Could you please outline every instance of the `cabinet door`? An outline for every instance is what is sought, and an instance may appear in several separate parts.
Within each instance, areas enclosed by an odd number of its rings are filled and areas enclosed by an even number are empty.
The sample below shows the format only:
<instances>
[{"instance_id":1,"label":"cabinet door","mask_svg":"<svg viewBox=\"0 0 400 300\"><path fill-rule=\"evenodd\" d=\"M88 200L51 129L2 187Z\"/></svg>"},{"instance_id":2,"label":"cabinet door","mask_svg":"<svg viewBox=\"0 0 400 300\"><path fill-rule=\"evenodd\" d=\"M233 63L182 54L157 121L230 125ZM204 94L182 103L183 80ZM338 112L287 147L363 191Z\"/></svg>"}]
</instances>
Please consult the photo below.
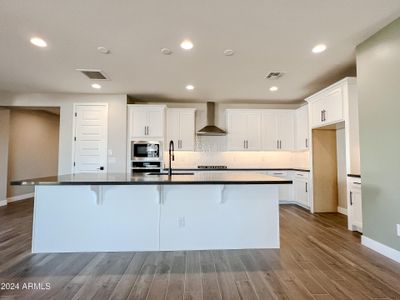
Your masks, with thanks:
<instances>
[{"instance_id":1,"label":"cabinet door","mask_svg":"<svg viewBox=\"0 0 400 300\"><path fill-rule=\"evenodd\" d=\"M227 114L227 128L228 126L227 144L228 150L245 150L246 146L247 120L247 113L242 111L229 111Z\"/></svg>"},{"instance_id":2,"label":"cabinet door","mask_svg":"<svg viewBox=\"0 0 400 300\"><path fill-rule=\"evenodd\" d=\"M361 190L361 186L357 186L353 183L350 188L350 199L352 227L358 231L362 231L362 203Z\"/></svg>"},{"instance_id":3,"label":"cabinet door","mask_svg":"<svg viewBox=\"0 0 400 300\"><path fill-rule=\"evenodd\" d=\"M147 109L148 127L148 131L147 136L150 137L163 137L164 135L164 110L163 108L155 107L150 107Z\"/></svg>"},{"instance_id":4,"label":"cabinet door","mask_svg":"<svg viewBox=\"0 0 400 300\"><path fill-rule=\"evenodd\" d=\"M309 147L309 139L308 116L308 106L306 105L298 109L297 110L295 116L295 146L296 150L307 150Z\"/></svg>"},{"instance_id":5,"label":"cabinet door","mask_svg":"<svg viewBox=\"0 0 400 300\"><path fill-rule=\"evenodd\" d=\"M180 131L178 145L178 150L191 151L193 151L195 147L195 112L191 110L190 111L186 111L182 110L179 114L179 129Z\"/></svg>"},{"instance_id":6,"label":"cabinet door","mask_svg":"<svg viewBox=\"0 0 400 300\"><path fill-rule=\"evenodd\" d=\"M318 127L320 127L323 123L323 110L325 109L324 106L324 102L322 98L319 99L314 101L310 103L311 109L311 115L312 113L311 120L311 125L313 128Z\"/></svg>"},{"instance_id":7,"label":"cabinet door","mask_svg":"<svg viewBox=\"0 0 400 300\"><path fill-rule=\"evenodd\" d=\"M167 112L167 134L166 145L168 145L171 140L173 141L175 146L176 150L180 150L178 148L178 141L180 137L180 123L179 112L178 110L168 109Z\"/></svg>"},{"instance_id":8,"label":"cabinet door","mask_svg":"<svg viewBox=\"0 0 400 300\"><path fill-rule=\"evenodd\" d=\"M248 112L246 115L247 120L246 123L247 124L246 129L245 139L246 141L246 149L244 150L252 151L261 150L261 112Z\"/></svg>"},{"instance_id":9,"label":"cabinet door","mask_svg":"<svg viewBox=\"0 0 400 300\"><path fill-rule=\"evenodd\" d=\"M309 207L308 194L308 182L304 180L295 179L293 180L294 190L294 200L301 205L307 207Z\"/></svg>"},{"instance_id":10,"label":"cabinet door","mask_svg":"<svg viewBox=\"0 0 400 300\"><path fill-rule=\"evenodd\" d=\"M293 150L294 146L294 115L293 111L289 111L285 112L279 112L277 116L278 116L277 121L277 128L279 144L279 150L290 151L288 150Z\"/></svg>"},{"instance_id":11,"label":"cabinet door","mask_svg":"<svg viewBox=\"0 0 400 300\"><path fill-rule=\"evenodd\" d=\"M282 201L292 201L292 198L293 188L291 184L281 184L283 185L279 185L279 200ZM269 170L268 175L284 179L290 179L289 177L289 173L286 171L270 171Z\"/></svg>"},{"instance_id":12,"label":"cabinet door","mask_svg":"<svg viewBox=\"0 0 400 300\"><path fill-rule=\"evenodd\" d=\"M341 121L343 118L343 96L342 89L343 88L339 87L327 93L327 94L324 98L325 119L324 123L330 123L338 121Z\"/></svg>"},{"instance_id":13,"label":"cabinet door","mask_svg":"<svg viewBox=\"0 0 400 300\"><path fill-rule=\"evenodd\" d=\"M278 150L279 148L279 144L277 132L277 119L276 112L270 111L264 111L262 115L262 149L265 150Z\"/></svg>"},{"instance_id":14,"label":"cabinet door","mask_svg":"<svg viewBox=\"0 0 400 300\"><path fill-rule=\"evenodd\" d=\"M129 126L130 136L131 138L140 137L145 137L147 132L146 129L147 123L147 111L145 108L141 107L129 107Z\"/></svg>"}]
</instances>

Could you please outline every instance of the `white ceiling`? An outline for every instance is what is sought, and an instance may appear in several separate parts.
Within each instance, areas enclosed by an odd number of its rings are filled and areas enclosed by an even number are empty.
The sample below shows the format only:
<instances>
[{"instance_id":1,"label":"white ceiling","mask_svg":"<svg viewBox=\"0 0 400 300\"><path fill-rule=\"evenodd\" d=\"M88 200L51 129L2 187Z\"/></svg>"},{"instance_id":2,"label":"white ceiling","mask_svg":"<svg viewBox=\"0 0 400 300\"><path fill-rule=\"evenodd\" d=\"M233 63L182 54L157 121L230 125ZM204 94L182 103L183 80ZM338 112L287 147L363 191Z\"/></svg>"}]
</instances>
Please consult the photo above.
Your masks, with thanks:
<instances>
[{"instance_id":1,"label":"white ceiling","mask_svg":"<svg viewBox=\"0 0 400 300\"><path fill-rule=\"evenodd\" d=\"M0 90L23 92L123 93L142 99L156 100L201 101L209 100L220 101L263 102L298 101L343 76L354 74L355 46L400 15L400 0L394 0L175 0L162 1L148 0L137 1L129 0L114 1L106 0L2 0L0 4ZM74 69L89 68L102 69L112 80L102 83L103 88L97 92L90 87L91 81ZM48 40L49 47L45 49L34 48L28 41L35 34ZM282 71L287 74L277 82L270 82L264 79L265 74L271 71ZM328 49L324 54L316 55L311 53L311 47L321 42L327 44ZM194 44L193 50L186 52L179 48L179 43L186 38L190 38ZM109 47L112 52L108 55L101 54L95 49L99 46ZM159 50L163 47L169 47L174 53L170 56L162 55ZM224 49L234 49L236 53L231 58L223 55ZM193 91L185 91L185 85L191 83L197 88ZM270 85L279 85L279 91L274 93L269 92Z\"/></svg>"}]
</instances>

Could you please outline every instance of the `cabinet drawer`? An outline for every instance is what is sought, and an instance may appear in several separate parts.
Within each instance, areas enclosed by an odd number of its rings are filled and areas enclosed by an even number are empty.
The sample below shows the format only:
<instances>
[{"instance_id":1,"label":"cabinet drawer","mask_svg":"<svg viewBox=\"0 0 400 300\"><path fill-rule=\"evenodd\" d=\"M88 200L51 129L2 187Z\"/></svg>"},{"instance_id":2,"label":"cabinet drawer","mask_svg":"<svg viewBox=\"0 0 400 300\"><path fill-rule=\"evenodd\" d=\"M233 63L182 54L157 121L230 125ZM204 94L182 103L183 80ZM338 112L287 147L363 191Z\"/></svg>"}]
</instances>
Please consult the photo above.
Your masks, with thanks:
<instances>
[{"instance_id":1,"label":"cabinet drawer","mask_svg":"<svg viewBox=\"0 0 400 300\"><path fill-rule=\"evenodd\" d=\"M277 177L281 177L285 178L288 177L288 172L286 171L282 171L276 170L278 171L268 171L268 175Z\"/></svg>"},{"instance_id":2,"label":"cabinet drawer","mask_svg":"<svg viewBox=\"0 0 400 300\"><path fill-rule=\"evenodd\" d=\"M308 172L294 171L294 177L298 179L302 179L307 180L309 179L309 174Z\"/></svg>"}]
</instances>

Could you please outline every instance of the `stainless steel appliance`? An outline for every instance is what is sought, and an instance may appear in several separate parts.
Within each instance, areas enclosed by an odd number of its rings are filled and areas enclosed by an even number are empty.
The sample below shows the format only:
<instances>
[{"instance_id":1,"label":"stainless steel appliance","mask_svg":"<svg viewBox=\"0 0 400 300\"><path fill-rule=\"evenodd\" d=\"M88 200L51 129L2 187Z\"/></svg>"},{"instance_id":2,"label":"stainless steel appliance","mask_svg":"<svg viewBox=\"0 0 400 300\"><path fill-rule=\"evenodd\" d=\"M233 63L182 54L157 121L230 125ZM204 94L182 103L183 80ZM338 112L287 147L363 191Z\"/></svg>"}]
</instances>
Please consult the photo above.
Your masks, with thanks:
<instances>
[{"instance_id":1,"label":"stainless steel appliance","mask_svg":"<svg viewBox=\"0 0 400 300\"><path fill-rule=\"evenodd\" d=\"M162 159L162 143L158 141L132 141L131 144L131 157L132 161L161 161Z\"/></svg>"}]
</instances>

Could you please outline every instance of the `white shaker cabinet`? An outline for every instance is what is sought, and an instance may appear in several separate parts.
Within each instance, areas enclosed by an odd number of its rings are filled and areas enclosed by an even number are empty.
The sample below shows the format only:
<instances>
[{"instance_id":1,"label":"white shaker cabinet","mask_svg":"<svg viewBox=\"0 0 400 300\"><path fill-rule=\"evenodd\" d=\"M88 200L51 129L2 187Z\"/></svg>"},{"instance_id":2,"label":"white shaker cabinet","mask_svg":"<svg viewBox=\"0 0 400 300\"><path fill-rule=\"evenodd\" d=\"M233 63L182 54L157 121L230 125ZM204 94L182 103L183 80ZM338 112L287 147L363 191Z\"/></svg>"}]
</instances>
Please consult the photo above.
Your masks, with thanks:
<instances>
[{"instance_id":1,"label":"white shaker cabinet","mask_svg":"<svg viewBox=\"0 0 400 300\"><path fill-rule=\"evenodd\" d=\"M228 109L227 112L227 144L228 150L235 151L255 151L261 149L261 110L252 110Z\"/></svg>"},{"instance_id":2,"label":"white shaker cabinet","mask_svg":"<svg viewBox=\"0 0 400 300\"><path fill-rule=\"evenodd\" d=\"M298 150L308 150L309 148L309 142L308 109L308 105L304 105L296 110L295 113L295 149Z\"/></svg>"},{"instance_id":3,"label":"white shaker cabinet","mask_svg":"<svg viewBox=\"0 0 400 300\"><path fill-rule=\"evenodd\" d=\"M189 108L171 108L167 110L167 143L173 139L175 147L175 151L195 151L195 109Z\"/></svg>"},{"instance_id":4,"label":"white shaker cabinet","mask_svg":"<svg viewBox=\"0 0 400 300\"><path fill-rule=\"evenodd\" d=\"M344 119L343 106L344 108L343 90L342 86L336 86L324 90L316 95L311 97L309 101L310 104L312 117L311 118L312 122L311 123L312 127L315 128L343 121Z\"/></svg>"},{"instance_id":5,"label":"white shaker cabinet","mask_svg":"<svg viewBox=\"0 0 400 300\"><path fill-rule=\"evenodd\" d=\"M300 205L304 207L309 208L310 206L309 189L310 191L309 182L309 174L306 172L295 171L294 174L293 182L294 196L295 201Z\"/></svg>"},{"instance_id":6,"label":"white shaker cabinet","mask_svg":"<svg viewBox=\"0 0 400 300\"><path fill-rule=\"evenodd\" d=\"M148 139L150 138L163 139L164 135L165 121L165 106L161 105L128 105L128 126L129 134L128 134L131 139L140 138Z\"/></svg>"},{"instance_id":7,"label":"white shaker cabinet","mask_svg":"<svg viewBox=\"0 0 400 300\"><path fill-rule=\"evenodd\" d=\"M349 228L350 230L362 232L362 205L361 182L361 178L348 177L348 185L349 193L348 208Z\"/></svg>"},{"instance_id":8,"label":"white shaker cabinet","mask_svg":"<svg viewBox=\"0 0 400 300\"><path fill-rule=\"evenodd\" d=\"M294 112L291 110L264 110L262 114L262 150L289 151L294 149Z\"/></svg>"}]
</instances>

